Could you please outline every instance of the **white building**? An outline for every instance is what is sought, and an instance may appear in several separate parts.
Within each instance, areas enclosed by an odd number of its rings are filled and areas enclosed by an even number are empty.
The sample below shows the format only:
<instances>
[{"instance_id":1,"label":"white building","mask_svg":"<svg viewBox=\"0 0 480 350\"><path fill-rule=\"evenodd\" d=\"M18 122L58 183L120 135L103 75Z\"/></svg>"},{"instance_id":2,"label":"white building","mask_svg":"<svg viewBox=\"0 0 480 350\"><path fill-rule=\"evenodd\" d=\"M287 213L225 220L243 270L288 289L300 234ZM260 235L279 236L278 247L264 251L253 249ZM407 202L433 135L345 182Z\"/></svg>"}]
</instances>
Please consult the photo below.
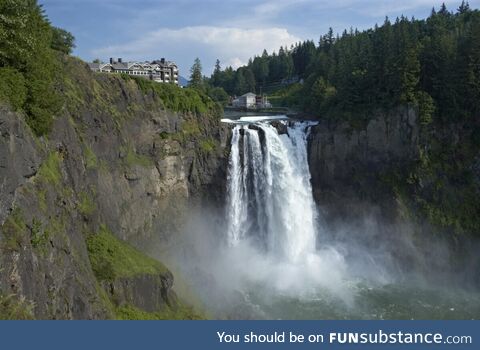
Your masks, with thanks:
<instances>
[{"instance_id":1,"label":"white building","mask_svg":"<svg viewBox=\"0 0 480 350\"><path fill-rule=\"evenodd\" d=\"M157 82L178 84L179 71L177 65L173 62L163 59L150 62L123 62L121 58L116 61L111 57L109 63L90 63L88 64L91 70L95 72L114 73L121 73L145 78Z\"/></svg>"},{"instance_id":2,"label":"white building","mask_svg":"<svg viewBox=\"0 0 480 350\"><path fill-rule=\"evenodd\" d=\"M249 92L233 100L232 103L233 106L239 108L244 108L251 109L256 108L256 95L253 93Z\"/></svg>"}]
</instances>

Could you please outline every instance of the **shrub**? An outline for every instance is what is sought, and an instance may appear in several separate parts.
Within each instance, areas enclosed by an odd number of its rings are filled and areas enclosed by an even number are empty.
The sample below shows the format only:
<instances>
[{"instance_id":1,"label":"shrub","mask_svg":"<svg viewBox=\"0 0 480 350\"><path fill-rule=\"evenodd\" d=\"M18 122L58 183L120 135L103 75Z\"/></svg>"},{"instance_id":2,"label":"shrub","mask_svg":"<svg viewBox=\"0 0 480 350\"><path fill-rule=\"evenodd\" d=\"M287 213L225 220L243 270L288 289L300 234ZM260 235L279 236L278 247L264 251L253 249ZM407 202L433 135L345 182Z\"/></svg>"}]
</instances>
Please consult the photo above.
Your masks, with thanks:
<instances>
[{"instance_id":1,"label":"shrub","mask_svg":"<svg viewBox=\"0 0 480 350\"><path fill-rule=\"evenodd\" d=\"M26 100L27 96L27 89L25 85L25 80L22 74L15 69L10 67L4 67L0 69L0 100L8 102L14 110L20 110L23 106Z\"/></svg>"},{"instance_id":2,"label":"shrub","mask_svg":"<svg viewBox=\"0 0 480 350\"><path fill-rule=\"evenodd\" d=\"M33 303L29 302L23 298L19 298L12 294L10 295L4 295L0 294L0 319L5 320L34 320L33 311Z\"/></svg>"}]
</instances>

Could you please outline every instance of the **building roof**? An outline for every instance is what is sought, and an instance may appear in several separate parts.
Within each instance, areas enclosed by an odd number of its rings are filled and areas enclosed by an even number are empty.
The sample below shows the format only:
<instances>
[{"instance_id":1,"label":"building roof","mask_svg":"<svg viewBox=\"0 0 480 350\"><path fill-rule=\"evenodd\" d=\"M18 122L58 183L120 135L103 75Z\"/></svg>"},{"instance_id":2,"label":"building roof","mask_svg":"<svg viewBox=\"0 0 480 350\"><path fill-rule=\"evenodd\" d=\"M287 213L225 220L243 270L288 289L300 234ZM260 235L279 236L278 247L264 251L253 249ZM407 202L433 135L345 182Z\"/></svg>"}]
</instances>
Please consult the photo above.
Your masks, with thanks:
<instances>
[{"instance_id":1,"label":"building roof","mask_svg":"<svg viewBox=\"0 0 480 350\"><path fill-rule=\"evenodd\" d=\"M129 63L127 62L116 62L112 64L112 67L116 70L128 70L129 68Z\"/></svg>"},{"instance_id":2,"label":"building roof","mask_svg":"<svg viewBox=\"0 0 480 350\"><path fill-rule=\"evenodd\" d=\"M256 94L249 92L245 94L240 97L253 97L251 96L256 97Z\"/></svg>"}]
</instances>

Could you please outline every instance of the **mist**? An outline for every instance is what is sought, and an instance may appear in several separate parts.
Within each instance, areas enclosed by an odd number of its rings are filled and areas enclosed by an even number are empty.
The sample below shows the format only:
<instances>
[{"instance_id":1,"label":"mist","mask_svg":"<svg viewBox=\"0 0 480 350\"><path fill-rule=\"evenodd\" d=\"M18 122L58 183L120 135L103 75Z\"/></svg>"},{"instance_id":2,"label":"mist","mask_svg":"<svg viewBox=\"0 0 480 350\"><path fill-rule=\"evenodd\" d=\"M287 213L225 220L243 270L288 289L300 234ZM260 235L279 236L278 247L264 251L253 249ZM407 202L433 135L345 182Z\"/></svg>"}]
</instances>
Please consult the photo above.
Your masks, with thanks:
<instances>
[{"instance_id":1,"label":"mist","mask_svg":"<svg viewBox=\"0 0 480 350\"><path fill-rule=\"evenodd\" d=\"M360 203L351 216L332 219L327 215L329 208L316 206L311 195L311 187L303 132L307 132L308 126L290 128L287 135L278 135L274 128L267 125L258 125L253 129L241 125L242 133L234 133L229 173L227 202L224 208L203 206L191 208L184 231L174 237L169 249L158 257L165 261L177 277L177 293L203 311L209 318L232 319L370 319L438 318L461 319L477 318L480 313L480 299L473 278L478 261L473 258L479 243L469 242L463 246L461 260L455 250L455 244L427 227L420 227L404 218L393 220L384 218L377 206ZM263 165L263 172L257 171Z\"/></svg>"}]
</instances>

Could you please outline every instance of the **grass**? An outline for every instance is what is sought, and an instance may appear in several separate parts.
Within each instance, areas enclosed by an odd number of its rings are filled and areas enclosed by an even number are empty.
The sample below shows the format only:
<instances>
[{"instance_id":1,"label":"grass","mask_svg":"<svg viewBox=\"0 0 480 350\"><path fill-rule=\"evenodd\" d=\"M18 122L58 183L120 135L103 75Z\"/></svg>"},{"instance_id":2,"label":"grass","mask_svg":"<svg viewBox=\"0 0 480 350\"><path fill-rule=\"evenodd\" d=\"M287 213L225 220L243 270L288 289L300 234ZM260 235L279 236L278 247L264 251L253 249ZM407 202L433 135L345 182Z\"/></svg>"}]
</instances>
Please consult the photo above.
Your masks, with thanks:
<instances>
[{"instance_id":1,"label":"grass","mask_svg":"<svg viewBox=\"0 0 480 350\"><path fill-rule=\"evenodd\" d=\"M160 133L160 139L169 139L177 141L181 143L184 143L195 138L200 136L201 132L199 124L196 119L186 119L181 124L181 130L177 132L173 133L169 133L165 132Z\"/></svg>"},{"instance_id":2,"label":"grass","mask_svg":"<svg viewBox=\"0 0 480 350\"><path fill-rule=\"evenodd\" d=\"M45 189L39 188L37 190L37 195L38 203L39 207L43 213L46 213L47 209L47 192Z\"/></svg>"},{"instance_id":3,"label":"grass","mask_svg":"<svg viewBox=\"0 0 480 350\"><path fill-rule=\"evenodd\" d=\"M110 299L106 291L102 287L98 281L96 281L95 287L100 299L101 304L102 304L107 312L108 316L108 318L115 318L115 314L116 314L114 305Z\"/></svg>"},{"instance_id":4,"label":"grass","mask_svg":"<svg viewBox=\"0 0 480 350\"><path fill-rule=\"evenodd\" d=\"M98 280L102 281L104 280L111 281L121 277L127 277L142 274L163 274L167 272L166 267L158 261L145 255L127 243L120 240L111 233L105 225L102 225L98 233L90 235L87 239L87 247L92 268Z\"/></svg>"},{"instance_id":5,"label":"grass","mask_svg":"<svg viewBox=\"0 0 480 350\"><path fill-rule=\"evenodd\" d=\"M38 173L38 177L43 180L53 185L59 185L62 179L62 176L60 166L62 159L58 152L51 152L47 157L40 167Z\"/></svg>"},{"instance_id":6,"label":"grass","mask_svg":"<svg viewBox=\"0 0 480 350\"><path fill-rule=\"evenodd\" d=\"M178 306L176 309L166 308L165 310L156 312L147 312L137 308L131 305L124 305L116 308L116 315L119 320L199 320L205 318L195 312L193 308L183 305Z\"/></svg>"},{"instance_id":7,"label":"grass","mask_svg":"<svg viewBox=\"0 0 480 350\"><path fill-rule=\"evenodd\" d=\"M85 161L85 165L87 169L96 169L98 166L98 160L95 154L91 148L87 145L85 145L84 150Z\"/></svg>"},{"instance_id":8,"label":"grass","mask_svg":"<svg viewBox=\"0 0 480 350\"><path fill-rule=\"evenodd\" d=\"M79 212L83 215L89 215L93 213L95 211L96 207L94 200L93 202L92 194L82 191L79 195L79 199L78 208Z\"/></svg>"},{"instance_id":9,"label":"grass","mask_svg":"<svg viewBox=\"0 0 480 350\"><path fill-rule=\"evenodd\" d=\"M23 298L17 298L14 294L8 295L0 295L0 320L34 320L33 310L34 304L28 301Z\"/></svg>"},{"instance_id":10,"label":"grass","mask_svg":"<svg viewBox=\"0 0 480 350\"><path fill-rule=\"evenodd\" d=\"M164 274L168 271L164 265L158 261L152 258L147 256L125 242L118 239L111 233L105 225L101 225L100 231L87 237L87 247L93 271L98 281L112 281L117 278L130 277L143 274L158 275ZM116 318L120 320L155 320L178 319L203 319L204 317L196 312L193 308L179 303L174 307L165 306L164 310L153 312L147 312L129 304L116 306L99 283L97 289L102 303L108 311Z\"/></svg>"},{"instance_id":11,"label":"grass","mask_svg":"<svg viewBox=\"0 0 480 350\"><path fill-rule=\"evenodd\" d=\"M27 232L27 227L25 223L23 215L20 209L16 208L11 214L5 221L1 228L3 235L2 244L2 248L12 251L18 251L22 244L25 236Z\"/></svg>"},{"instance_id":12,"label":"grass","mask_svg":"<svg viewBox=\"0 0 480 350\"><path fill-rule=\"evenodd\" d=\"M125 153L125 156L123 160L125 165L128 167L133 167L131 166L137 165L145 167L149 167L154 165L154 163L152 159L147 156L136 153L134 149L130 146L121 146L121 151Z\"/></svg>"},{"instance_id":13,"label":"grass","mask_svg":"<svg viewBox=\"0 0 480 350\"><path fill-rule=\"evenodd\" d=\"M50 232L47 230L43 230L42 225L42 224L38 219L34 218L32 221L31 233L30 240L31 243L33 248L39 248L43 251L48 241L50 236Z\"/></svg>"},{"instance_id":14,"label":"grass","mask_svg":"<svg viewBox=\"0 0 480 350\"><path fill-rule=\"evenodd\" d=\"M200 147L203 152L207 154L212 153L216 148L216 142L211 138L207 139L200 142Z\"/></svg>"}]
</instances>

